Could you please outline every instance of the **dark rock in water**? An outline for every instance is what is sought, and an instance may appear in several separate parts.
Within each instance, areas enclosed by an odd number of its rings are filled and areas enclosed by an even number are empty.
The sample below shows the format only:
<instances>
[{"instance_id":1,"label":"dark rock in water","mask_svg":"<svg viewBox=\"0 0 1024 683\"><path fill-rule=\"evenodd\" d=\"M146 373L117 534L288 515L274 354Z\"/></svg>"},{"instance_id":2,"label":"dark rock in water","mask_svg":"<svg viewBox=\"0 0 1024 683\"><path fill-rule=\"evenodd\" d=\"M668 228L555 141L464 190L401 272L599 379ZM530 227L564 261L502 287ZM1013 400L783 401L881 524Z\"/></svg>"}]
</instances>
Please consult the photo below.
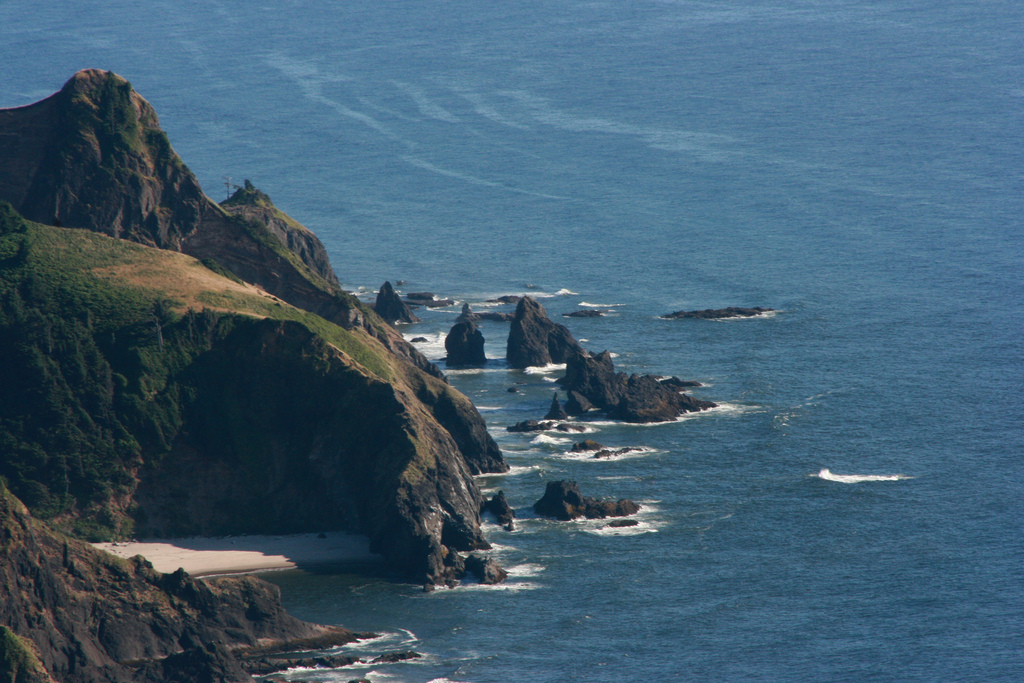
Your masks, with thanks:
<instances>
[{"instance_id":1,"label":"dark rock in water","mask_svg":"<svg viewBox=\"0 0 1024 683\"><path fill-rule=\"evenodd\" d=\"M419 322L418 318L414 315L408 305L403 301L394 290L390 282L386 281L379 290L374 307L377 314L387 322L393 325L398 322L407 323Z\"/></svg>"},{"instance_id":2,"label":"dark rock in water","mask_svg":"<svg viewBox=\"0 0 1024 683\"><path fill-rule=\"evenodd\" d=\"M694 311L679 311L661 316L662 318L667 319L689 318L696 319L716 319L740 317L753 317L764 313L773 311L775 309L758 307L750 308L732 307L728 307L723 309L709 309Z\"/></svg>"},{"instance_id":3,"label":"dark rock in water","mask_svg":"<svg viewBox=\"0 0 1024 683\"><path fill-rule=\"evenodd\" d=\"M581 414L588 405L604 410L609 417L628 422L643 423L669 421L684 413L693 412L715 407L714 403L697 399L679 393L673 385L660 382L651 375L635 375L627 377L625 373L615 373L610 354L606 351L596 355L583 351L571 355L567 361L566 374L563 383L570 396L565 409L571 414Z\"/></svg>"},{"instance_id":4,"label":"dark rock in water","mask_svg":"<svg viewBox=\"0 0 1024 683\"><path fill-rule=\"evenodd\" d=\"M457 303L452 299L435 299L431 300L409 300L416 304L430 308L438 308L451 306Z\"/></svg>"},{"instance_id":5,"label":"dark rock in water","mask_svg":"<svg viewBox=\"0 0 1024 683\"><path fill-rule=\"evenodd\" d=\"M569 391L565 407L566 412L570 415L582 415L597 409L591 402L579 393L575 391Z\"/></svg>"},{"instance_id":6,"label":"dark rock in water","mask_svg":"<svg viewBox=\"0 0 1024 683\"><path fill-rule=\"evenodd\" d=\"M716 407L716 404L679 393L663 385L649 375L631 375L628 380L625 392L620 397L618 404L607 412L609 417L627 422L639 423L662 422L672 420L685 413L696 412Z\"/></svg>"},{"instance_id":7,"label":"dark rock in water","mask_svg":"<svg viewBox=\"0 0 1024 683\"><path fill-rule=\"evenodd\" d=\"M564 432L586 432L585 426L568 423L558 423L552 420L539 421L535 420L525 420L507 428L508 432L523 432L523 433L544 431L549 430L556 430Z\"/></svg>"},{"instance_id":8,"label":"dark rock in water","mask_svg":"<svg viewBox=\"0 0 1024 683\"><path fill-rule=\"evenodd\" d=\"M464 303L460 316L456 319L457 322L466 321L471 321L476 322L482 320L489 320L501 322L509 322L514 318L514 314L510 313L494 312L486 312L478 313L471 310L469 303Z\"/></svg>"},{"instance_id":9,"label":"dark rock in water","mask_svg":"<svg viewBox=\"0 0 1024 683\"><path fill-rule=\"evenodd\" d=\"M525 420L507 428L507 431L512 432L532 432L543 431L552 427L552 423L543 423L536 420Z\"/></svg>"},{"instance_id":10,"label":"dark rock in water","mask_svg":"<svg viewBox=\"0 0 1024 683\"><path fill-rule=\"evenodd\" d=\"M570 450L570 452L579 453L579 452L600 451L604 450L605 446L593 440L588 439L574 444Z\"/></svg>"},{"instance_id":11,"label":"dark rock in water","mask_svg":"<svg viewBox=\"0 0 1024 683\"><path fill-rule=\"evenodd\" d=\"M581 425L574 424L560 423L555 426L555 430L563 432L570 432L581 433L586 431L585 427Z\"/></svg>"},{"instance_id":12,"label":"dark rock in water","mask_svg":"<svg viewBox=\"0 0 1024 683\"><path fill-rule=\"evenodd\" d=\"M623 455L633 452L637 452L641 450L640 448L632 447L626 447L618 449L602 449L595 453L593 457L596 459L607 458Z\"/></svg>"},{"instance_id":13,"label":"dark rock in water","mask_svg":"<svg viewBox=\"0 0 1024 683\"><path fill-rule=\"evenodd\" d=\"M611 502L582 496L575 481L564 481L548 482L544 496L532 508L539 515L565 521L584 517L591 519L628 516L639 511L640 506L627 499Z\"/></svg>"},{"instance_id":14,"label":"dark rock in water","mask_svg":"<svg viewBox=\"0 0 1024 683\"><path fill-rule=\"evenodd\" d=\"M608 525L609 527L618 528L637 526L639 524L639 520L627 519L611 521Z\"/></svg>"},{"instance_id":15,"label":"dark rock in water","mask_svg":"<svg viewBox=\"0 0 1024 683\"><path fill-rule=\"evenodd\" d=\"M284 671L290 668L338 668L363 663L359 658L351 655L317 656L301 656L293 654L289 655L261 657L243 660L242 665L247 673L252 676L263 676ZM186 678L182 682L200 680L195 678Z\"/></svg>"},{"instance_id":16,"label":"dark rock in water","mask_svg":"<svg viewBox=\"0 0 1024 683\"><path fill-rule=\"evenodd\" d=\"M488 320L500 322L511 322L514 318L514 313L490 312L474 313L480 320Z\"/></svg>"},{"instance_id":17,"label":"dark rock in water","mask_svg":"<svg viewBox=\"0 0 1024 683\"><path fill-rule=\"evenodd\" d=\"M450 367L474 367L486 364L486 358L484 350L484 337L473 322L467 319L458 321L451 329L445 340L445 348L447 352L446 364Z\"/></svg>"},{"instance_id":18,"label":"dark rock in water","mask_svg":"<svg viewBox=\"0 0 1024 683\"><path fill-rule=\"evenodd\" d=\"M511 323L506 356L510 367L522 369L532 366L542 366L554 363L564 363L571 353L586 353L568 329L551 321L542 306L530 297L523 297L518 304L515 316Z\"/></svg>"},{"instance_id":19,"label":"dark rock in water","mask_svg":"<svg viewBox=\"0 0 1024 683\"><path fill-rule=\"evenodd\" d=\"M422 657L422 655L414 651L406 651L404 652L387 653L376 657L370 661L370 664L376 664L393 663L415 659Z\"/></svg>"},{"instance_id":20,"label":"dark rock in water","mask_svg":"<svg viewBox=\"0 0 1024 683\"><path fill-rule=\"evenodd\" d=\"M467 570L478 578L481 583L491 585L498 584L508 578L508 573L503 569L490 557L484 558L472 553L465 560Z\"/></svg>"},{"instance_id":21,"label":"dark rock in water","mask_svg":"<svg viewBox=\"0 0 1024 683\"><path fill-rule=\"evenodd\" d=\"M482 511L489 512L494 515L499 524L507 527L512 524L515 516L514 511L509 504L503 492L499 491L493 498L484 502L482 506Z\"/></svg>"},{"instance_id":22,"label":"dark rock in water","mask_svg":"<svg viewBox=\"0 0 1024 683\"><path fill-rule=\"evenodd\" d=\"M658 380L665 386L681 391L687 388L692 388L705 386L701 382L692 380L683 380L673 376L674 377L662 378Z\"/></svg>"},{"instance_id":23,"label":"dark rock in water","mask_svg":"<svg viewBox=\"0 0 1024 683\"><path fill-rule=\"evenodd\" d=\"M555 392L550 408L547 414L545 415L544 420L563 420L569 417L567 413L563 409L559 401L557 392Z\"/></svg>"},{"instance_id":24,"label":"dark rock in water","mask_svg":"<svg viewBox=\"0 0 1024 683\"><path fill-rule=\"evenodd\" d=\"M519 389L518 388L513 386L514 387L510 387L507 389L507 393L518 393Z\"/></svg>"},{"instance_id":25,"label":"dark rock in water","mask_svg":"<svg viewBox=\"0 0 1024 683\"><path fill-rule=\"evenodd\" d=\"M606 351L595 355L584 351L573 355L567 361L566 374L563 385L569 393L571 403L582 403L581 399L585 399L590 407L605 410L618 404L620 396L625 392L628 380L624 372L616 375L610 353Z\"/></svg>"},{"instance_id":26,"label":"dark rock in water","mask_svg":"<svg viewBox=\"0 0 1024 683\"><path fill-rule=\"evenodd\" d=\"M563 317L580 318L587 318L604 317L606 312L590 309L584 309L566 313L562 313Z\"/></svg>"},{"instance_id":27,"label":"dark rock in water","mask_svg":"<svg viewBox=\"0 0 1024 683\"><path fill-rule=\"evenodd\" d=\"M411 340L411 343L425 343L429 341L427 338L423 337L416 337Z\"/></svg>"},{"instance_id":28,"label":"dark rock in water","mask_svg":"<svg viewBox=\"0 0 1024 683\"><path fill-rule=\"evenodd\" d=\"M516 304L523 298L517 295L504 295L494 299L490 299L486 301L489 303Z\"/></svg>"},{"instance_id":29,"label":"dark rock in water","mask_svg":"<svg viewBox=\"0 0 1024 683\"><path fill-rule=\"evenodd\" d=\"M411 300L420 301L431 301L435 299L434 293L430 292L414 292L406 294L406 298Z\"/></svg>"}]
</instances>

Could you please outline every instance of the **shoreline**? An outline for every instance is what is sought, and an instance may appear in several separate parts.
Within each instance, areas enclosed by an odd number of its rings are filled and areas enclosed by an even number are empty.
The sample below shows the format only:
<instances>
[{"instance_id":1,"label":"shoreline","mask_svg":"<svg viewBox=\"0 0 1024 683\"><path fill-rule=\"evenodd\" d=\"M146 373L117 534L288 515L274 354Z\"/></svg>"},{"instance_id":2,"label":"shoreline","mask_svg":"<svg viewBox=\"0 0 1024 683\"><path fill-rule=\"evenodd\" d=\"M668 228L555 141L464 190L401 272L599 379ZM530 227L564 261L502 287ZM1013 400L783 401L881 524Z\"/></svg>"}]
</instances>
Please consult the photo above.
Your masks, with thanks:
<instances>
[{"instance_id":1,"label":"shoreline","mask_svg":"<svg viewBox=\"0 0 1024 683\"><path fill-rule=\"evenodd\" d=\"M383 562L383 556L370 552L368 537L340 532L328 532L321 537L315 533L271 536L257 535L234 536L215 538L198 537L175 539L155 539L125 542L95 543L91 546L125 559L141 554L158 572L171 573L180 568L197 577L299 568L311 566L358 564L379 564Z\"/></svg>"}]
</instances>

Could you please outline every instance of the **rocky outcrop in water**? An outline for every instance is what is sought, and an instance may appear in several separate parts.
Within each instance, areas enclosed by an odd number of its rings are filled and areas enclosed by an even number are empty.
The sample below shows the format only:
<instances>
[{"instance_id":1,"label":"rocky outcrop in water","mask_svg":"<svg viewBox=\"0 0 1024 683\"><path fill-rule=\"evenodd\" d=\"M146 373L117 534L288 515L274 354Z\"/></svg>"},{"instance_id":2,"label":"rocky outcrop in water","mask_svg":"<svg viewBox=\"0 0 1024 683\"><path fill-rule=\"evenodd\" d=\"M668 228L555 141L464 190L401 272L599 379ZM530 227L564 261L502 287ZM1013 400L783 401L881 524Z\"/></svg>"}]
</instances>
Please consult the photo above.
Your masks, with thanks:
<instances>
[{"instance_id":1,"label":"rocky outcrop in water","mask_svg":"<svg viewBox=\"0 0 1024 683\"><path fill-rule=\"evenodd\" d=\"M378 292L374 308L375 313L389 324L402 323L412 323L419 322L419 318L414 315L409 307L395 291L389 281L385 281Z\"/></svg>"},{"instance_id":2,"label":"rocky outcrop in water","mask_svg":"<svg viewBox=\"0 0 1024 683\"><path fill-rule=\"evenodd\" d=\"M486 364L486 358L484 348L485 339L472 320L461 318L451 329L445 339L445 348L447 353L446 365L450 367L478 367Z\"/></svg>"},{"instance_id":3,"label":"rocky outcrop in water","mask_svg":"<svg viewBox=\"0 0 1024 683\"><path fill-rule=\"evenodd\" d=\"M465 560L466 570L476 576L481 583L489 585L499 584L508 578L508 573L503 569L490 557L482 557L476 554L471 554Z\"/></svg>"},{"instance_id":4,"label":"rocky outcrop in water","mask_svg":"<svg viewBox=\"0 0 1024 683\"><path fill-rule=\"evenodd\" d=\"M544 495L532 508L539 515L565 521L584 517L588 519L599 519L609 517L621 517L634 514L640 510L640 506L628 499L621 499L617 501L605 501L582 496L575 481L562 481L548 482Z\"/></svg>"},{"instance_id":5,"label":"rocky outcrop in water","mask_svg":"<svg viewBox=\"0 0 1024 683\"><path fill-rule=\"evenodd\" d=\"M503 491L499 491L492 499L486 501L482 508L482 512L489 512L495 516L497 523L505 527L510 530L514 523L515 514L504 495Z\"/></svg>"},{"instance_id":6,"label":"rocky outcrop in water","mask_svg":"<svg viewBox=\"0 0 1024 683\"><path fill-rule=\"evenodd\" d=\"M522 369L527 367L563 363L573 352L583 352L582 348L566 327L555 323L550 320L542 306L530 297L523 297L518 303L514 319L511 324L507 345L506 357L510 367Z\"/></svg>"},{"instance_id":7,"label":"rocky outcrop in water","mask_svg":"<svg viewBox=\"0 0 1024 683\"><path fill-rule=\"evenodd\" d=\"M583 432L587 430L583 425L568 423L562 423L547 420L543 421L531 420L526 420L505 428L510 432L526 433L553 430L565 432Z\"/></svg>"},{"instance_id":8,"label":"rocky outcrop in water","mask_svg":"<svg viewBox=\"0 0 1024 683\"><path fill-rule=\"evenodd\" d=\"M557 392L555 392L548 413L544 416L543 420L563 420L568 419L569 415L565 411L559 401Z\"/></svg>"},{"instance_id":9,"label":"rocky outcrop in water","mask_svg":"<svg viewBox=\"0 0 1024 683\"><path fill-rule=\"evenodd\" d=\"M716 404L679 393L675 388L649 375L628 375L615 372L611 356L607 351L595 355L585 351L579 351L569 356L566 365L566 376L560 381L570 395L565 408L571 414L583 414L594 408L604 411L610 418L630 422L643 423L669 421L682 414L713 408Z\"/></svg>"},{"instance_id":10,"label":"rocky outcrop in water","mask_svg":"<svg viewBox=\"0 0 1024 683\"><path fill-rule=\"evenodd\" d=\"M710 309L690 311L679 311L661 316L666 319L678 319L682 318L697 319L717 319L741 317L754 317L765 313L774 311L774 309L758 307L751 308L733 307L729 307L722 309Z\"/></svg>"}]
</instances>

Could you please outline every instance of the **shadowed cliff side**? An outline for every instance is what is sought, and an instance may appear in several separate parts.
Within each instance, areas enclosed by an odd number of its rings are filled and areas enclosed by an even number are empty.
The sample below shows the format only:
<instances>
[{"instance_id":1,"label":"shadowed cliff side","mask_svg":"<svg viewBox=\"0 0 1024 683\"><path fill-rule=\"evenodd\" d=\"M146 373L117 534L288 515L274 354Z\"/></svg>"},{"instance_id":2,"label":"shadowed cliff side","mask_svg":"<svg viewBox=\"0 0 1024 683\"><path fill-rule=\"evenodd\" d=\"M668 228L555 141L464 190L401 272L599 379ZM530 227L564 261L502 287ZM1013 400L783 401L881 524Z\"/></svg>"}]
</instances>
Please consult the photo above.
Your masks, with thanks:
<instances>
[{"instance_id":1,"label":"shadowed cliff side","mask_svg":"<svg viewBox=\"0 0 1024 683\"><path fill-rule=\"evenodd\" d=\"M329 647L353 641L360 636L344 629L306 623L289 616L281 607L278 587L251 577L230 577L198 582L182 571L161 575L140 557L124 560L96 550L84 543L58 535L29 515L25 507L0 483L0 663L13 664L24 676L16 681L49 681L51 677L64 683L199 680L252 682L236 659L251 649L287 649L289 642L296 647Z\"/></svg>"}]
</instances>

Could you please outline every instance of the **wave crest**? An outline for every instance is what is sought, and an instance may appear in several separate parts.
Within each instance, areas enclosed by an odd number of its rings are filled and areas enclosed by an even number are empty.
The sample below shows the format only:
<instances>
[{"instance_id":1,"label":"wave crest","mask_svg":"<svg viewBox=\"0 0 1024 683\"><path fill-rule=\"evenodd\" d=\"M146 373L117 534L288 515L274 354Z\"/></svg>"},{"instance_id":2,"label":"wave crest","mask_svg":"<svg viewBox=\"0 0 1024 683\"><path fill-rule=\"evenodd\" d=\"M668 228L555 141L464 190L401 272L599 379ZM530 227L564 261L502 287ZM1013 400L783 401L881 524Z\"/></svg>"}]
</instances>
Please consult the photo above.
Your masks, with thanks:
<instances>
[{"instance_id":1,"label":"wave crest","mask_svg":"<svg viewBox=\"0 0 1024 683\"><path fill-rule=\"evenodd\" d=\"M815 476L823 480L849 484L873 481L896 481L912 478L903 474L885 475L841 475L832 473L829 468L822 468Z\"/></svg>"}]
</instances>

